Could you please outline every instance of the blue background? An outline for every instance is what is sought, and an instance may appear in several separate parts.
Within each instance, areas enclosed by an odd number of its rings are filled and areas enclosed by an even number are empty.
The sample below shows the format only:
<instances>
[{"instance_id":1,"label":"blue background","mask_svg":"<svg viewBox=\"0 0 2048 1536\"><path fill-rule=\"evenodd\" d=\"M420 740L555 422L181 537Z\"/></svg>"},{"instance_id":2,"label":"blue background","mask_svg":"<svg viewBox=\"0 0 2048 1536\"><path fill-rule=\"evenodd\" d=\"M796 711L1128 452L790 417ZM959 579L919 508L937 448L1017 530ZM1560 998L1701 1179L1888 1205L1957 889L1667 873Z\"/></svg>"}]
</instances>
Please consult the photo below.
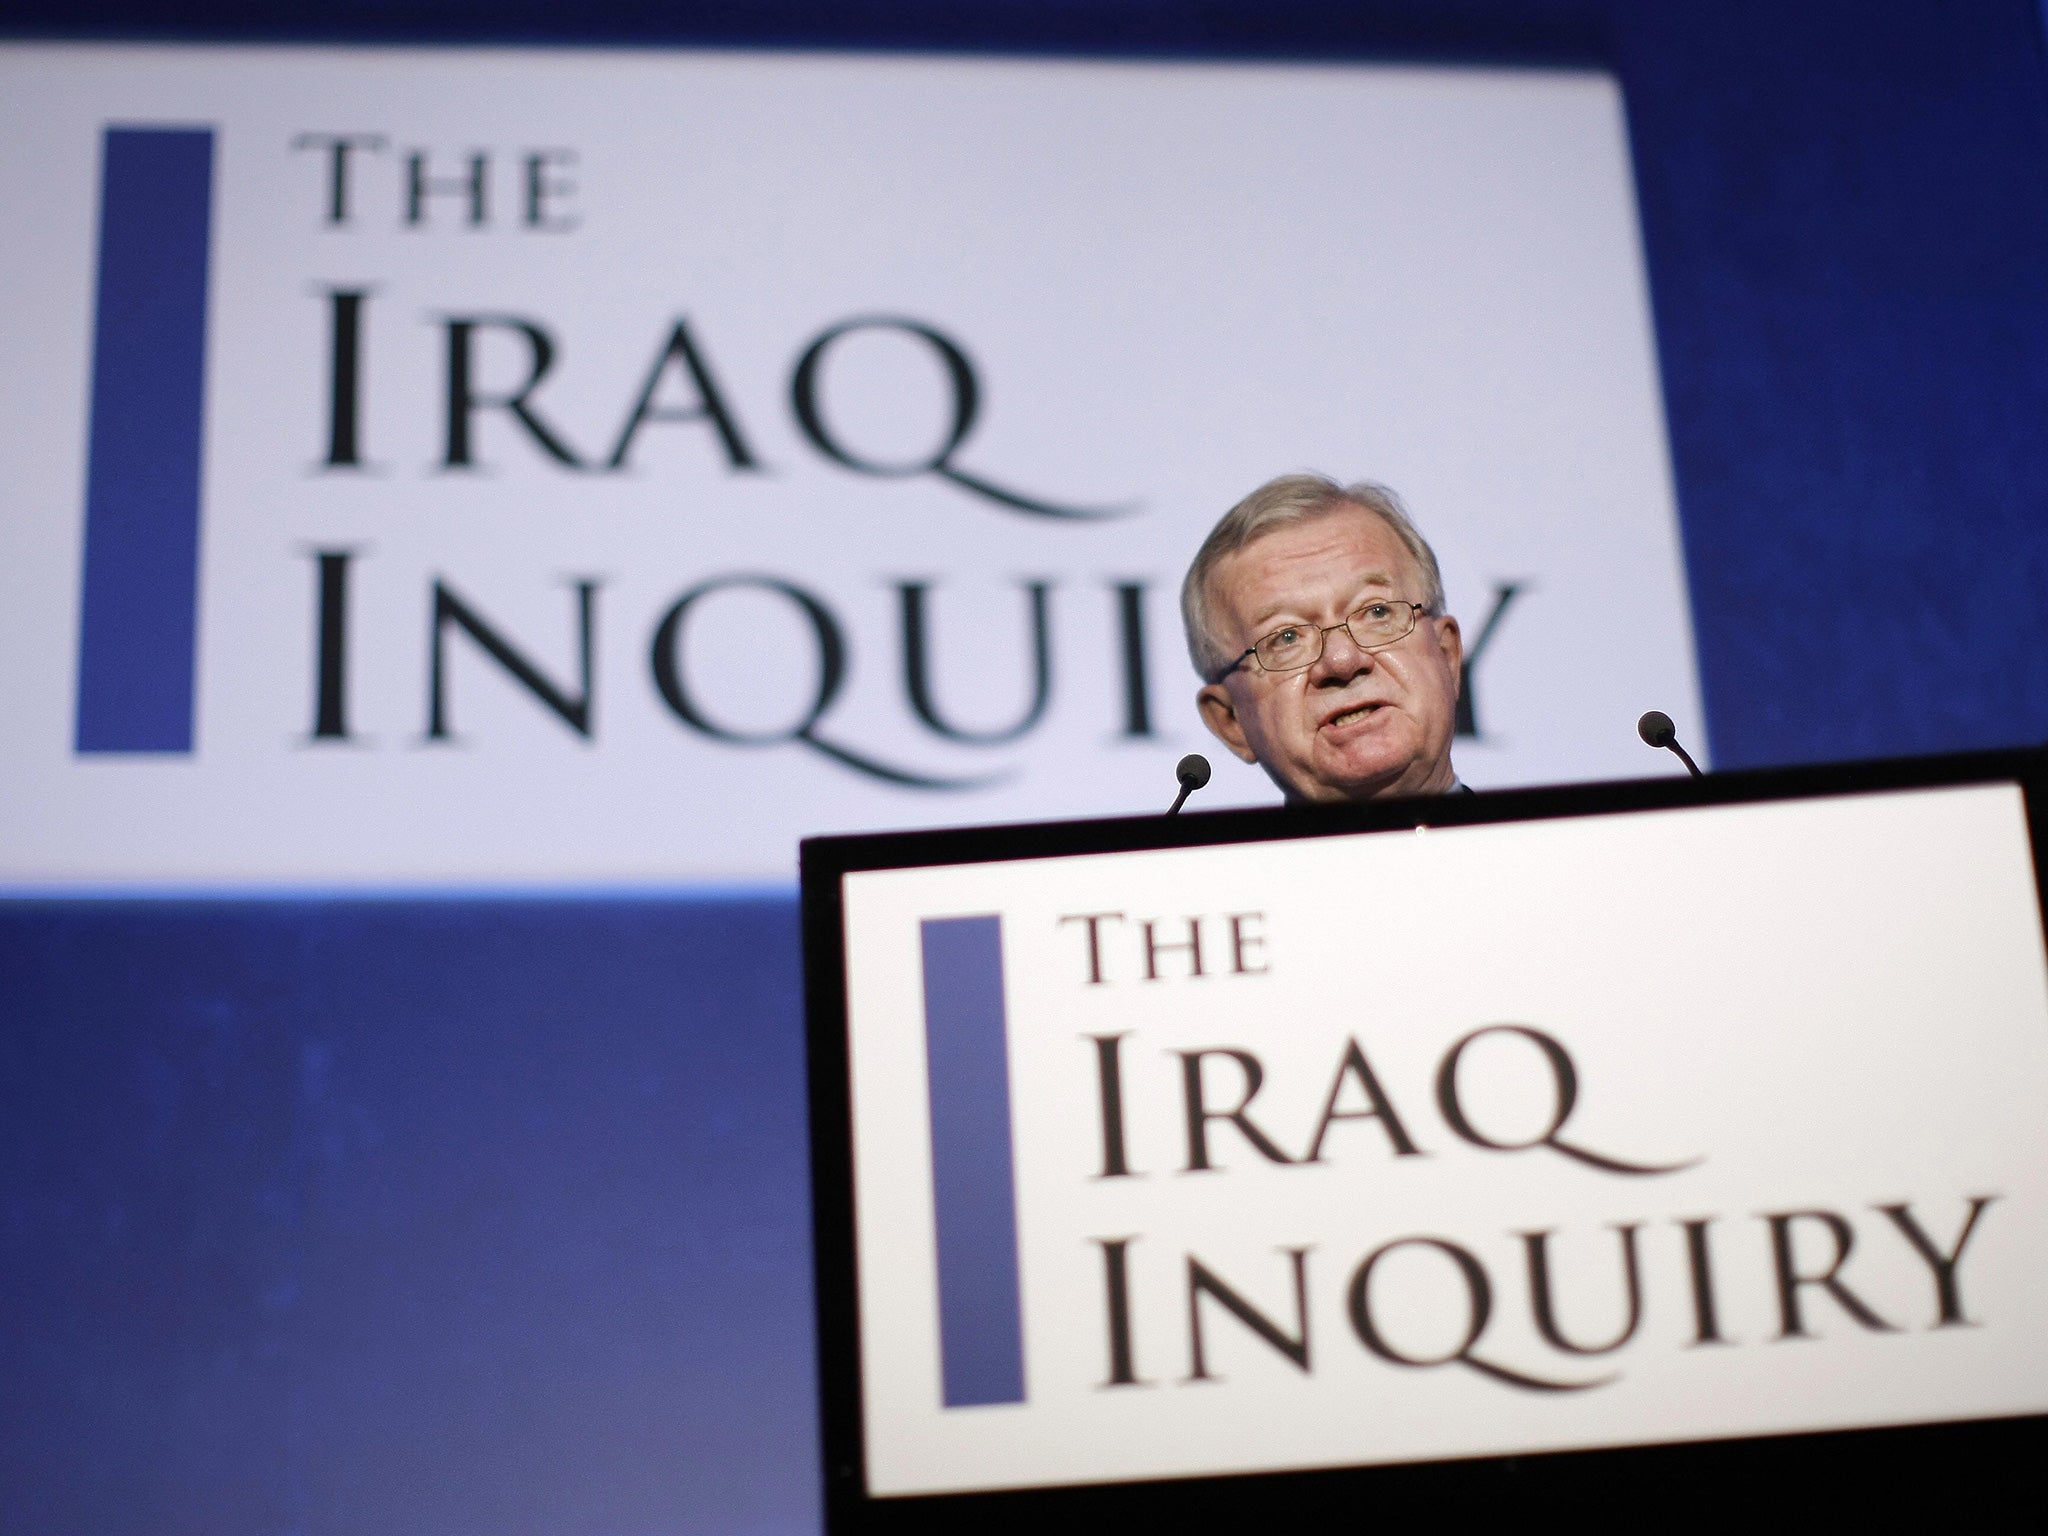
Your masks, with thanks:
<instances>
[{"instance_id":1,"label":"blue background","mask_svg":"<svg viewBox=\"0 0 2048 1536\"><path fill-rule=\"evenodd\" d=\"M794 898L615 901L563 899L0 902L0 1525L37 1532L657 1532L809 1529L817 1518ZM481 0L340 0L305 14L278 1L0 0L0 31L25 36L761 44L1170 56L1588 63L1614 70L1628 102L1711 740L1718 765L1738 766L2033 742L2048 738L2048 518L2048 80L2040 16L2031 2L1440 0L1379 4L1073 0L693 6L610 0L559 9Z\"/></svg>"},{"instance_id":2,"label":"blue background","mask_svg":"<svg viewBox=\"0 0 2048 1536\"><path fill-rule=\"evenodd\" d=\"M10 1532L234 1536L244 1532L784 1532L815 1528L817 1480L798 942L793 901L274 900L26 903L0 910L0 1522Z\"/></svg>"}]
</instances>

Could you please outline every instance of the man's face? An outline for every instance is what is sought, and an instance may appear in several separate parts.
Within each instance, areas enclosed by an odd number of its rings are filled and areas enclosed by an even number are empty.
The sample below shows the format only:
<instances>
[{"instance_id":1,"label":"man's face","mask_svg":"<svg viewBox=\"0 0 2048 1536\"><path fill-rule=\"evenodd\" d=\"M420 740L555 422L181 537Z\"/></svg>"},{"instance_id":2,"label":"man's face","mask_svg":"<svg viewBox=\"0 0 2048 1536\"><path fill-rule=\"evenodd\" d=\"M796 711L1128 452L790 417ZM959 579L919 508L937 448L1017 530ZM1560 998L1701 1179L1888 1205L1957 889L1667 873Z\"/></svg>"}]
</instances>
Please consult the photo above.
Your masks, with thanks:
<instances>
[{"instance_id":1,"label":"man's face","mask_svg":"<svg viewBox=\"0 0 2048 1536\"><path fill-rule=\"evenodd\" d=\"M1415 630L1388 648L1362 652L1344 627L1328 632L1321 657L1307 669L1266 673L1253 658L1197 695L1206 724L1241 759L1260 763L1291 800L1332 801L1446 792L1453 782L1450 757L1462 663L1462 641L1455 619L1419 617ZM1216 629L1231 656L1285 624L1341 625L1349 614L1376 597L1423 602L1422 578L1414 558L1382 518L1362 508L1346 506L1266 534L1222 560L1210 575L1209 593Z\"/></svg>"}]
</instances>

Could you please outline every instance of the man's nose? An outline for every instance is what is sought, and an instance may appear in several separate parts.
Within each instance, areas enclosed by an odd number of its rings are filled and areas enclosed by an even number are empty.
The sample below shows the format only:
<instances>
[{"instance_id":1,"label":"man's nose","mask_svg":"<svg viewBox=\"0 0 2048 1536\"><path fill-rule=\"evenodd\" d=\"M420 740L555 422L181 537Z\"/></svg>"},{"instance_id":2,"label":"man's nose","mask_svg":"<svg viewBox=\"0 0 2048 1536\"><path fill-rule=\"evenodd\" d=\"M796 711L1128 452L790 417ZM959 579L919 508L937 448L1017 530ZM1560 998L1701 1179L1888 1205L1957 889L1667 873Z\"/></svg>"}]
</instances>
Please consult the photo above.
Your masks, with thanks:
<instances>
[{"instance_id":1,"label":"man's nose","mask_svg":"<svg viewBox=\"0 0 2048 1536\"><path fill-rule=\"evenodd\" d=\"M1371 671L1375 663L1373 653L1360 649L1346 625L1340 625L1325 631L1323 651L1311 671L1310 682L1318 684L1340 685L1357 675Z\"/></svg>"}]
</instances>

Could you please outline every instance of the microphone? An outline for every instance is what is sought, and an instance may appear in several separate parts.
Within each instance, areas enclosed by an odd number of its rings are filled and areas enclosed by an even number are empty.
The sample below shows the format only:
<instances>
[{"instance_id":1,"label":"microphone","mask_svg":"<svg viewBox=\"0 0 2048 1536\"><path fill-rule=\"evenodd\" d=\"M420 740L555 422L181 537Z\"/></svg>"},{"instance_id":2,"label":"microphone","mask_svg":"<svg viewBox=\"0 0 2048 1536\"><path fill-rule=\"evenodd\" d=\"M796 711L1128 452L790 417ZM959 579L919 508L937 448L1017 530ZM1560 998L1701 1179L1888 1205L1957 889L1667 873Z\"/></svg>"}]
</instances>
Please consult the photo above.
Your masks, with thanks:
<instances>
[{"instance_id":1,"label":"microphone","mask_svg":"<svg viewBox=\"0 0 2048 1536\"><path fill-rule=\"evenodd\" d=\"M1166 814L1172 815L1178 814L1191 793L1203 787L1209 782L1212 770L1209 761L1199 753L1190 753L1183 757L1176 766L1176 776L1180 786L1179 794Z\"/></svg>"},{"instance_id":2,"label":"microphone","mask_svg":"<svg viewBox=\"0 0 2048 1536\"><path fill-rule=\"evenodd\" d=\"M1660 711L1652 710L1643 714L1638 721L1638 731L1642 740L1651 747L1671 750L1683 762L1693 778L1703 777L1702 771L1676 738L1675 725L1668 715Z\"/></svg>"}]
</instances>

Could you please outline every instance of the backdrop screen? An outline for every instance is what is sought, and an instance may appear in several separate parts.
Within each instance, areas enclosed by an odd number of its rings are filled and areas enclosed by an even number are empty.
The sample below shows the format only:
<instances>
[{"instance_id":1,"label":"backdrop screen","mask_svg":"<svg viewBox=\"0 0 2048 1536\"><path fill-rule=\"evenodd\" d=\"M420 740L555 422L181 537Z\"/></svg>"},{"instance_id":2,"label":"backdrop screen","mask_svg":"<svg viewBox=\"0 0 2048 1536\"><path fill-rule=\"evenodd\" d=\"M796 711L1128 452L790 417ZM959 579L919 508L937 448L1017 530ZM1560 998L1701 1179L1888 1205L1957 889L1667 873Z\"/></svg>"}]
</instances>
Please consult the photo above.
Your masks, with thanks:
<instances>
[{"instance_id":1,"label":"backdrop screen","mask_svg":"<svg viewBox=\"0 0 2048 1536\"><path fill-rule=\"evenodd\" d=\"M1630 722L1653 703L1705 741L1621 98L1605 74L1407 67L1289 67L735 55L0 47L0 200L37 211L0 249L0 299L13 363L0 378L0 641L14 661L1 681L0 795L40 809L0 838L0 877L21 881L788 881L802 833L1147 810L1171 795L1173 760L1203 740L1177 619L1176 584L1207 527L1256 483L1304 466L1394 484L1438 546L1472 657L1457 769L1479 787L1652 772ZM1205 804L1276 799L1255 771L1227 761Z\"/></svg>"}]
</instances>

